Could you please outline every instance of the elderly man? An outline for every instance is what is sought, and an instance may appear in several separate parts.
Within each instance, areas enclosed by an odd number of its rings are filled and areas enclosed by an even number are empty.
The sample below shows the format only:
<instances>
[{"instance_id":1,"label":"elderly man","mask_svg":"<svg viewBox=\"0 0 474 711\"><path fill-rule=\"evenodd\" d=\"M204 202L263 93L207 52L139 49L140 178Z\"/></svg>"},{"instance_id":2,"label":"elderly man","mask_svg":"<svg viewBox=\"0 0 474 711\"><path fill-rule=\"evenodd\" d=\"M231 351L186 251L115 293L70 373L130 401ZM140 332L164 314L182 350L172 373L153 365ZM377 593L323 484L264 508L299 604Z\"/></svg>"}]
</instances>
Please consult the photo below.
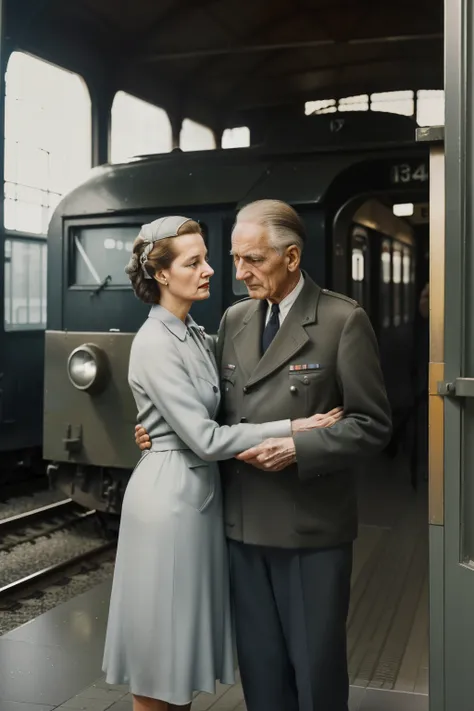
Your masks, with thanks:
<instances>
[{"instance_id":1,"label":"elderly man","mask_svg":"<svg viewBox=\"0 0 474 711\"><path fill-rule=\"evenodd\" d=\"M231 306L223 316L218 334L217 353L222 385L221 423L263 422L280 418L297 418L328 411L343 403L344 418L329 428L304 431L284 440L270 440L221 464L225 501L225 522L230 551L231 581L235 613L238 658L248 711L348 711L348 679L346 649L346 623L349 601L353 542L357 532L357 510L353 466L382 449L390 439L391 423L375 337L366 313L350 298L319 288L299 266L305 239L304 227L296 212L287 204L269 199L249 204L239 212L232 234L232 250L237 279L245 281L250 297ZM142 449L146 447L146 433L141 428L135 436Z\"/></svg>"}]
</instances>

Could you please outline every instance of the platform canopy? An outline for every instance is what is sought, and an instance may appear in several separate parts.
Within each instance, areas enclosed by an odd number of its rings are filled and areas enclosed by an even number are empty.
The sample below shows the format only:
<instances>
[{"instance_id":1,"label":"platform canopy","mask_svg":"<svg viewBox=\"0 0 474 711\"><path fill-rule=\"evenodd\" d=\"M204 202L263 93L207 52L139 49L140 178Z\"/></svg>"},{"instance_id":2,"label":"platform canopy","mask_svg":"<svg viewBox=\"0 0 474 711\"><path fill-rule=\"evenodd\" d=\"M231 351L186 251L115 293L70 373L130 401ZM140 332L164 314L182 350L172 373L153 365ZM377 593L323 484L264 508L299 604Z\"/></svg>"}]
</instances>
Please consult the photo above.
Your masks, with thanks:
<instances>
[{"instance_id":1,"label":"platform canopy","mask_svg":"<svg viewBox=\"0 0 474 711\"><path fill-rule=\"evenodd\" d=\"M108 83L161 106L173 114L186 115L214 127L238 125L244 111L314 100L407 89L439 89L443 87L443 3L438 0L280 0L82 0L4 0L6 33L15 48L27 50L77 70L88 68Z\"/></svg>"}]
</instances>

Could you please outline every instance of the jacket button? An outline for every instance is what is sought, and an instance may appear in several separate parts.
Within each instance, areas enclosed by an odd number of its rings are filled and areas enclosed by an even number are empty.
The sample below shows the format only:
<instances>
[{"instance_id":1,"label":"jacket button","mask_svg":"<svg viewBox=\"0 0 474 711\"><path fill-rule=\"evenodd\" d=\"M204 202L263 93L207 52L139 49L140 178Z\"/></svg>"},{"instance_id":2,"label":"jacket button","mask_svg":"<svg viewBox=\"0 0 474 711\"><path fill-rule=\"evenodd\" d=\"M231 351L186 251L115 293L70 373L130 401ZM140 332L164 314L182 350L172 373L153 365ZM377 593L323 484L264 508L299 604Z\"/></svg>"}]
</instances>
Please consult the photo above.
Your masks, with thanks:
<instances>
[{"instance_id":1,"label":"jacket button","mask_svg":"<svg viewBox=\"0 0 474 711\"><path fill-rule=\"evenodd\" d=\"M297 392L297 390L296 386L292 385L291 387L290 385L290 392L293 394Z\"/></svg>"},{"instance_id":2,"label":"jacket button","mask_svg":"<svg viewBox=\"0 0 474 711\"><path fill-rule=\"evenodd\" d=\"M216 394L218 391L218 387L214 385L213 388L213 390Z\"/></svg>"},{"instance_id":3,"label":"jacket button","mask_svg":"<svg viewBox=\"0 0 474 711\"><path fill-rule=\"evenodd\" d=\"M246 417L242 417L240 420L241 423L247 423L247 419Z\"/></svg>"},{"instance_id":4,"label":"jacket button","mask_svg":"<svg viewBox=\"0 0 474 711\"><path fill-rule=\"evenodd\" d=\"M244 386L243 391L245 395L248 391L248 387L246 386Z\"/></svg>"}]
</instances>

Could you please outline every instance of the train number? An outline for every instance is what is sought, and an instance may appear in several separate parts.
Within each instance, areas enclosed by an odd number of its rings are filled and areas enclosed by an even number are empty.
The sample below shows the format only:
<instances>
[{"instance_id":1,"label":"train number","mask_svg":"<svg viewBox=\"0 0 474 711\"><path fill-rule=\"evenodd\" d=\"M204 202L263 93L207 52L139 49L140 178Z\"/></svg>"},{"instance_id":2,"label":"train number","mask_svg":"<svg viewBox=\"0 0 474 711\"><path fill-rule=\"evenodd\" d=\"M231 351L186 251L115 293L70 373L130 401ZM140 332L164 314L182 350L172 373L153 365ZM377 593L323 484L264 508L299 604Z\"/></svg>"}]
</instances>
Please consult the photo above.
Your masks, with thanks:
<instances>
[{"instance_id":1,"label":"train number","mask_svg":"<svg viewBox=\"0 0 474 711\"><path fill-rule=\"evenodd\" d=\"M422 163L418 165L414 166L407 163L394 165L391 170L391 182L394 184L405 184L415 182L425 183L429 177L428 170L426 164Z\"/></svg>"}]
</instances>

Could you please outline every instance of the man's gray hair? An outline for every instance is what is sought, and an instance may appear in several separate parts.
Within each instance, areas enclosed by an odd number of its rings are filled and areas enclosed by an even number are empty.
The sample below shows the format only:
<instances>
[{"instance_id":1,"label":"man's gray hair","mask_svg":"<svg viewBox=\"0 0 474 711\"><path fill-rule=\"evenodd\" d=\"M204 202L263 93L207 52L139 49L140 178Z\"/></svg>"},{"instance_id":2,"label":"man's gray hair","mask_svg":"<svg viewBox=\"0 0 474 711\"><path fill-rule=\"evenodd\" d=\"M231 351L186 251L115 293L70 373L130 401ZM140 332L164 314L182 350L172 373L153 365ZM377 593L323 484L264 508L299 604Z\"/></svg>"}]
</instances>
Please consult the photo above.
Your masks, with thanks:
<instances>
[{"instance_id":1,"label":"man's gray hair","mask_svg":"<svg viewBox=\"0 0 474 711\"><path fill-rule=\"evenodd\" d=\"M304 225L296 211L288 204L279 200L262 199L248 204L238 212L235 224L246 222L260 225L268 230L272 247L280 254L290 245L296 245L302 252L306 238Z\"/></svg>"}]
</instances>

